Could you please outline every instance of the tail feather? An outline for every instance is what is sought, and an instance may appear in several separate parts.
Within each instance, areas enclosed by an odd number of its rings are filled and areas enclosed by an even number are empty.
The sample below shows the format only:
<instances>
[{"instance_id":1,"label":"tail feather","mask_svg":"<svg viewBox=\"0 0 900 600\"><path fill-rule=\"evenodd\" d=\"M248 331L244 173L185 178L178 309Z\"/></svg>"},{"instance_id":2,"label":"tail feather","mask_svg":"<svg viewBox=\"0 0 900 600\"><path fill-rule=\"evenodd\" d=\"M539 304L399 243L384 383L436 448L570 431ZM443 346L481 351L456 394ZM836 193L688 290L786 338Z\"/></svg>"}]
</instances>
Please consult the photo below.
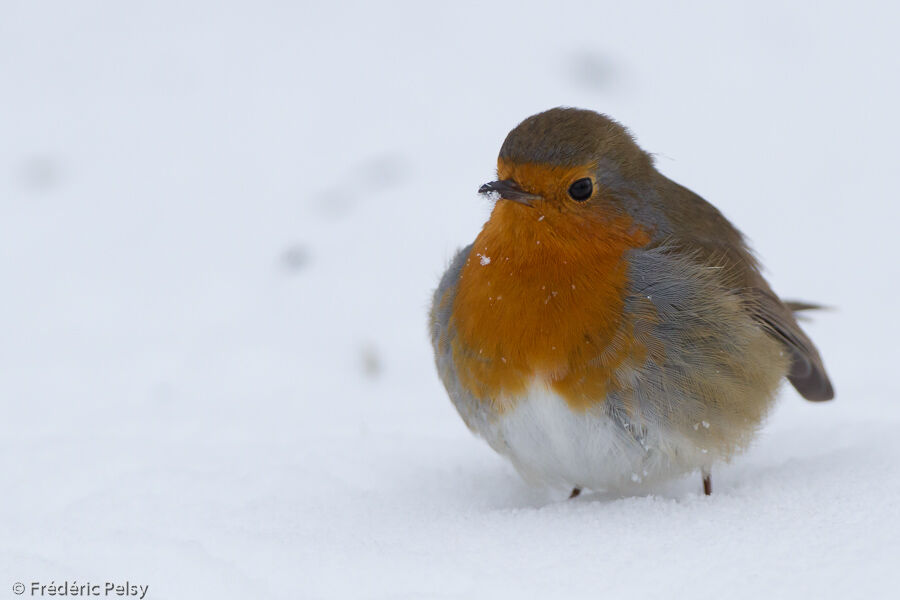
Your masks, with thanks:
<instances>
[{"instance_id":1,"label":"tail feather","mask_svg":"<svg viewBox=\"0 0 900 600\"><path fill-rule=\"evenodd\" d=\"M830 307L818 304L795 300L784 300L783 303L793 312L798 312L814 310L830 310Z\"/></svg>"}]
</instances>

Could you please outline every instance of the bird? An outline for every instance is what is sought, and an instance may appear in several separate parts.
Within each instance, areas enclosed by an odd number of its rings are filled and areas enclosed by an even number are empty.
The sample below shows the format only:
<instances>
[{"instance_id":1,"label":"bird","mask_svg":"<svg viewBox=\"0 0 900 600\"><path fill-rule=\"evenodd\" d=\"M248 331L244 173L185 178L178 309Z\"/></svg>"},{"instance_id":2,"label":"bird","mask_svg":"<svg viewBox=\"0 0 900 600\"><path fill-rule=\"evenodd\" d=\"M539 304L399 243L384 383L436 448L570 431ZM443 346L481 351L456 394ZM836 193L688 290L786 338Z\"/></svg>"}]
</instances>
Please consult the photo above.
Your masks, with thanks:
<instances>
[{"instance_id":1,"label":"bird","mask_svg":"<svg viewBox=\"0 0 900 600\"><path fill-rule=\"evenodd\" d=\"M830 400L835 394L818 350L796 320L794 312L819 307L810 303L782 301L772 290L744 236L714 205L661 173L627 128L604 114L580 108L558 107L528 117L507 134L497 160L497 180L482 185L478 192L496 200L489 218L471 244L456 252L433 294L429 316L430 334L438 375L464 423L511 463L527 482L568 490L574 498L584 489L630 494L699 472L705 495L712 494L712 470L747 448L772 407L782 380L787 379L804 399L815 402Z\"/></svg>"}]
</instances>

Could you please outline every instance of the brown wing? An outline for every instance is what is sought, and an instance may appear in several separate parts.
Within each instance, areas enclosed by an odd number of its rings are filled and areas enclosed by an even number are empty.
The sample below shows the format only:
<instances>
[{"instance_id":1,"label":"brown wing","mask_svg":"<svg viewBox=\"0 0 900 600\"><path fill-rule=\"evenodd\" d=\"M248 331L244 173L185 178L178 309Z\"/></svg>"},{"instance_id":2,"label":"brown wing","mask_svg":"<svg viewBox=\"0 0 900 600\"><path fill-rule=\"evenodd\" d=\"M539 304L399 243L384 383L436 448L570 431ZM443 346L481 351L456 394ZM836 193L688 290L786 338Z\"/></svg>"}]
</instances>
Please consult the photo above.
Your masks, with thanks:
<instances>
[{"instance_id":1,"label":"brown wing","mask_svg":"<svg viewBox=\"0 0 900 600\"><path fill-rule=\"evenodd\" d=\"M791 309L771 289L759 271L759 266L747 246L742 235L718 210L695 193L661 175L657 190L662 198L662 208L669 224L668 241L695 255L700 261L713 267L723 267L730 283L746 298L748 309L755 319L773 336L784 344L792 359L788 379L803 397L812 401L831 400L835 394L816 347L800 327ZM797 310L815 307L803 303L795 305Z\"/></svg>"},{"instance_id":2,"label":"brown wing","mask_svg":"<svg viewBox=\"0 0 900 600\"><path fill-rule=\"evenodd\" d=\"M767 330L784 344L790 352L792 361L788 379L801 395L808 400L813 401L831 400L834 396L833 387L827 375L821 358L815 346L798 324L790 308L775 295L763 281L764 287L748 288L749 305L754 316Z\"/></svg>"}]
</instances>

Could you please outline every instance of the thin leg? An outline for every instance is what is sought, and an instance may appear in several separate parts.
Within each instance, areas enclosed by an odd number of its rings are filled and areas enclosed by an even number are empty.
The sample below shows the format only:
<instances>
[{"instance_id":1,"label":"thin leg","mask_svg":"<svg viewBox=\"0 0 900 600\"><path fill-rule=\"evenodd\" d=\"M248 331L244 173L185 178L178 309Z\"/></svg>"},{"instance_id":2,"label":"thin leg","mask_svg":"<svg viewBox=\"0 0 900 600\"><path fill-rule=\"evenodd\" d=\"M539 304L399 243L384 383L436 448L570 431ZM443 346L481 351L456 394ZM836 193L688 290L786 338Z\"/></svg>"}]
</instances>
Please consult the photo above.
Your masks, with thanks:
<instances>
[{"instance_id":1,"label":"thin leg","mask_svg":"<svg viewBox=\"0 0 900 600\"><path fill-rule=\"evenodd\" d=\"M574 487L569 497L569 499L573 499L579 496L581 492L581 488L575 488Z\"/></svg>"},{"instance_id":2,"label":"thin leg","mask_svg":"<svg viewBox=\"0 0 900 600\"><path fill-rule=\"evenodd\" d=\"M703 487L704 494L708 496L711 495L712 491L711 475L709 471L705 469L701 471L702 475Z\"/></svg>"}]
</instances>

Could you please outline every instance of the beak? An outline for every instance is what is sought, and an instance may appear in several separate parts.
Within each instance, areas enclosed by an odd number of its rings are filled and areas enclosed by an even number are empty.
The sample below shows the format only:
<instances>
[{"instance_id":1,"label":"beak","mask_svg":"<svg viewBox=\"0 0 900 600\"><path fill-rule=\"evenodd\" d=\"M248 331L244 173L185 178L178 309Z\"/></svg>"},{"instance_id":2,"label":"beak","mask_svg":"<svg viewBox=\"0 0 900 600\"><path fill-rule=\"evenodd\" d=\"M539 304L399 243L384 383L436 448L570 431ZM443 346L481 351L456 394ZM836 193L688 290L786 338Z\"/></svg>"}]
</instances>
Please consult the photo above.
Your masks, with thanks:
<instances>
[{"instance_id":1,"label":"beak","mask_svg":"<svg viewBox=\"0 0 900 600\"><path fill-rule=\"evenodd\" d=\"M509 179L486 183L479 188L479 194L487 194L493 192L498 193L501 198L517 202L527 206L533 206L532 202L541 198L540 196L528 193L521 189L515 181L511 179Z\"/></svg>"}]
</instances>

